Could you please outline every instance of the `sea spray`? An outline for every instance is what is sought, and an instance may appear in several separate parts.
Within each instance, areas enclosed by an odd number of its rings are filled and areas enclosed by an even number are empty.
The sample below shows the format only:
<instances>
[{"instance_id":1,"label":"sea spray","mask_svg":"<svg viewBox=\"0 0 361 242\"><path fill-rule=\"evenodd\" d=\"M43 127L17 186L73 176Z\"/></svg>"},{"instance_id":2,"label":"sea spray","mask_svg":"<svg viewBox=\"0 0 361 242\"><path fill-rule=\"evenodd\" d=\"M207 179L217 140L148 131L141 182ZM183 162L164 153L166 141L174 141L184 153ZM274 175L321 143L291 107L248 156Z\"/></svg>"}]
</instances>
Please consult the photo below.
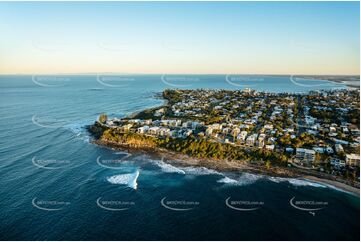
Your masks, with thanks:
<instances>
[{"instance_id":1,"label":"sea spray","mask_svg":"<svg viewBox=\"0 0 361 242\"><path fill-rule=\"evenodd\" d=\"M227 176L224 175L224 178L218 180L217 182L219 183L223 183L228 185L241 186L249 185L254 183L260 179L261 179L265 176L259 175L257 175L249 173L242 173L242 175L236 178L231 178Z\"/></svg>"},{"instance_id":2,"label":"sea spray","mask_svg":"<svg viewBox=\"0 0 361 242\"><path fill-rule=\"evenodd\" d=\"M161 168L162 172L169 173L174 173L185 174L185 171L177 167L176 167L164 162L162 158L161 160L150 160L152 163Z\"/></svg>"},{"instance_id":3,"label":"sea spray","mask_svg":"<svg viewBox=\"0 0 361 242\"><path fill-rule=\"evenodd\" d=\"M126 185L127 186L134 189L135 191L137 188L137 180L139 176L140 173L138 169L137 171L133 173L121 174L108 177L107 176L107 181L111 183L112 184Z\"/></svg>"},{"instance_id":4,"label":"sea spray","mask_svg":"<svg viewBox=\"0 0 361 242\"><path fill-rule=\"evenodd\" d=\"M292 185L297 187L300 186L309 186L322 188L326 188L327 186L324 185L317 182L309 181L311 180L293 178L275 177L268 177L268 181L269 180L276 183L285 182L287 182Z\"/></svg>"}]
</instances>

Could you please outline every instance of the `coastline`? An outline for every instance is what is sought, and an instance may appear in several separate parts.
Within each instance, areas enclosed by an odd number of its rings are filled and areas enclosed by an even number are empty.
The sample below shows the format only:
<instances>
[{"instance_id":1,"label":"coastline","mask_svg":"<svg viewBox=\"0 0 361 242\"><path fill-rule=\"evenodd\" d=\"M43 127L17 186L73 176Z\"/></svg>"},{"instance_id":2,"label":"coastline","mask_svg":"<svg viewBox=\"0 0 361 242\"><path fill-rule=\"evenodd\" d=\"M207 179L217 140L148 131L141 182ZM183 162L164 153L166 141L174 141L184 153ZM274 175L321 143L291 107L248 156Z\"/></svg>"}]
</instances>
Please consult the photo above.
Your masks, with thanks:
<instances>
[{"instance_id":1,"label":"coastline","mask_svg":"<svg viewBox=\"0 0 361 242\"><path fill-rule=\"evenodd\" d=\"M350 193L359 197L360 197L360 189L358 189L355 187L337 181L326 179L321 178L313 176L305 176L304 179L310 180L315 182L321 184L325 185L332 189L341 190L341 191Z\"/></svg>"},{"instance_id":2,"label":"coastline","mask_svg":"<svg viewBox=\"0 0 361 242\"><path fill-rule=\"evenodd\" d=\"M349 88L353 88L360 89L360 80L358 80L358 84L359 85L355 84L355 80L350 80L350 78L356 78L356 76L326 76L322 75L318 76L298 75L296 77L311 79L316 80L323 80L333 82L339 84L343 84L347 87Z\"/></svg>"},{"instance_id":3,"label":"coastline","mask_svg":"<svg viewBox=\"0 0 361 242\"><path fill-rule=\"evenodd\" d=\"M159 148L136 148L123 144L102 141L100 140L92 141L97 145L112 149L139 153L148 155L152 158L157 159L161 159L168 164L181 167L190 166L199 167L203 167L221 172L245 172L253 174L269 176L270 177L289 178L305 180L311 181L325 186L329 188L352 194L355 196L360 197L360 189L345 183L327 178L326 173L325 175L319 174L310 174L306 171L302 171L285 167L274 166L269 169L265 169L265 167L260 165L250 164L247 162L220 160L195 158L182 154Z\"/></svg>"},{"instance_id":4,"label":"coastline","mask_svg":"<svg viewBox=\"0 0 361 242\"><path fill-rule=\"evenodd\" d=\"M342 177L316 171L303 169L298 167L293 167L291 163L266 165L258 160L252 160L252 158L247 158L247 160L241 160L235 157L235 160L208 158L198 158L184 154L184 153L169 150L164 147L159 147L153 143L139 142L129 142L126 140L119 140L115 141L107 138L103 139L101 137L104 131L104 127L112 129L113 128L100 125L95 124L88 127L89 129L97 139L92 142L101 146L124 151L125 150L132 152L141 152L154 157L157 159L161 158L165 162L169 164L182 167L187 166L203 167L222 172L248 172L254 174L265 175L271 177L275 177L307 180L332 188L353 194L360 197L360 191L359 182L345 179ZM162 105L139 111L134 112L125 119L137 118L144 119L148 118L150 112L169 105L169 100L163 96L164 103ZM328 80L332 82L344 82L339 79L337 80ZM322 77L308 76L306 78L316 78L320 79Z\"/></svg>"},{"instance_id":5,"label":"coastline","mask_svg":"<svg viewBox=\"0 0 361 242\"><path fill-rule=\"evenodd\" d=\"M168 106L169 101L167 99L163 99L163 104L159 106L158 105L150 108L148 108L145 110L150 110L157 109L167 106ZM136 111L132 113L127 117L129 118L134 118L144 111L144 109L142 110Z\"/></svg>"}]
</instances>

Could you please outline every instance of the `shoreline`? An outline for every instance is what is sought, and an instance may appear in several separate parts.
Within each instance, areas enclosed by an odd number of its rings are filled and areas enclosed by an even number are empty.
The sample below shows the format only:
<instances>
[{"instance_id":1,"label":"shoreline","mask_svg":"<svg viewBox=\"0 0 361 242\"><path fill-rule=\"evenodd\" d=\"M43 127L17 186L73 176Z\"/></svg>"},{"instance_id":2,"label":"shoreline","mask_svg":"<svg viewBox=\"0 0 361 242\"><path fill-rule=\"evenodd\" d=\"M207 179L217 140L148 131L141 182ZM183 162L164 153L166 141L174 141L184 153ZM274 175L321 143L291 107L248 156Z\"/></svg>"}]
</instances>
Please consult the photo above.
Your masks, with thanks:
<instances>
[{"instance_id":1,"label":"shoreline","mask_svg":"<svg viewBox=\"0 0 361 242\"><path fill-rule=\"evenodd\" d=\"M338 181L331 180L320 178L313 176L305 176L304 179L308 180L313 181L322 185L326 185L329 188L342 191L342 192L346 192L356 196L360 197L360 190L355 187L342 183Z\"/></svg>"},{"instance_id":2,"label":"shoreline","mask_svg":"<svg viewBox=\"0 0 361 242\"><path fill-rule=\"evenodd\" d=\"M314 174L309 174L308 172L287 168L289 167L272 167L266 170L264 166L250 164L247 162L231 161L223 160L201 159L192 157L182 154L158 148L136 148L123 144L95 140L91 143L104 147L112 149L124 151L125 150L131 153L136 153L149 155L152 158L161 159L168 164L181 167L190 166L199 167L203 167L221 172L245 172L253 174L269 176L270 177L289 178L305 180L311 181L321 185L325 185L328 188L351 194L360 198L360 189L345 183L327 178L327 174L317 174L318 176Z\"/></svg>"},{"instance_id":3,"label":"shoreline","mask_svg":"<svg viewBox=\"0 0 361 242\"><path fill-rule=\"evenodd\" d=\"M360 198L360 186L358 181L348 180L342 177L316 171L308 170L298 167L293 167L292 163L278 164L267 165L267 168L262 161L252 160L250 156L245 160L233 160L225 159L203 158L197 158L178 152L159 147L152 144L150 145L146 143L138 142L136 144L128 143L124 140L111 141L108 139L100 139L105 127L100 126L100 134L97 129L94 133L98 133L98 136L93 134L96 138L92 143L109 148L119 150L133 152L141 152L152 157L161 158L167 164L178 166L191 166L207 168L222 172L248 172L254 174L264 175L272 177L302 179L312 181L318 184L328 186L326 187L350 193ZM134 112L126 118L139 118L138 116L144 115L147 116L150 110L155 110L169 105L169 100L163 97L163 103L162 105L139 111ZM327 81L334 82L341 82L345 84L343 80L339 79L338 80L328 79L327 76L302 76L302 78L317 79L323 78ZM97 125L91 125L88 127L92 128Z\"/></svg>"},{"instance_id":4,"label":"shoreline","mask_svg":"<svg viewBox=\"0 0 361 242\"><path fill-rule=\"evenodd\" d=\"M353 83L348 79L344 76L325 76L321 75L319 76L315 76L309 75L311 76L303 75L296 75L296 77L311 79L316 80L322 80L344 85L348 88L353 88L360 89L360 80L358 85ZM349 77L353 77L355 76L351 76Z\"/></svg>"},{"instance_id":5,"label":"shoreline","mask_svg":"<svg viewBox=\"0 0 361 242\"><path fill-rule=\"evenodd\" d=\"M159 106L159 105L152 107L146 109L146 110L151 109L158 109L163 107L168 106L169 102L167 99L163 99L163 104ZM144 110L145 109L133 112L129 115L128 114L128 118L133 118L135 117L144 111Z\"/></svg>"}]
</instances>

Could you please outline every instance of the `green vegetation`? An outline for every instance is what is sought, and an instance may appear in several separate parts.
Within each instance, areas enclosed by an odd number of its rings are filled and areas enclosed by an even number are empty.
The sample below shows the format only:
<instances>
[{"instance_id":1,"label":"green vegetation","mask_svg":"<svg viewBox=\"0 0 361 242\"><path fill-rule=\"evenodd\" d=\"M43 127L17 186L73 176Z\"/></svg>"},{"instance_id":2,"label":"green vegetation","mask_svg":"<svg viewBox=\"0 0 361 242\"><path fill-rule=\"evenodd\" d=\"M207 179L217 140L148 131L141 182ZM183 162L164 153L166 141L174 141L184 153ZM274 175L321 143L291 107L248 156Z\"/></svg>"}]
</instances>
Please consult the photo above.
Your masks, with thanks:
<instances>
[{"instance_id":1,"label":"green vegetation","mask_svg":"<svg viewBox=\"0 0 361 242\"><path fill-rule=\"evenodd\" d=\"M163 98L169 101L170 101L171 104L182 101L182 97L181 93L176 90L168 89L167 89L163 91Z\"/></svg>"},{"instance_id":2,"label":"green vegetation","mask_svg":"<svg viewBox=\"0 0 361 242\"><path fill-rule=\"evenodd\" d=\"M360 128L360 120L359 122L360 114L360 109L352 109L348 114L346 118L347 121L355 125Z\"/></svg>"},{"instance_id":3,"label":"green vegetation","mask_svg":"<svg viewBox=\"0 0 361 242\"><path fill-rule=\"evenodd\" d=\"M291 139L291 135L287 134L279 138L278 142L281 146L286 147L298 148L303 147L307 147L311 148L315 145L317 140L313 135L307 133L303 133L298 137L293 138L295 139Z\"/></svg>"},{"instance_id":4,"label":"green vegetation","mask_svg":"<svg viewBox=\"0 0 361 242\"><path fill-rule=\"evenodd\" d=\"M344 175L346 170L353 171L354 167L339 167L338 162L330 159L338 159L345 161L345 154L359 154L358 128L359 124L359 91L344 90L313 92L306 95L283 93L276 94L249 90L191 90L167 89L157 96L167 100L165 105L145 110L125 118L108 120L105 114L100 115L99 121L89 129L98 140L106 145L115 145L133 148L156 150L167 150L197 158L216 160L221 163L227 160L262 165L264 169L272 169L276 166L283 166L289 162L295 162L307 167L317 167L323 172L338 176ZM316 155L299 161L294 156L296 148L315 149ZM344 152L332 152L336 139L348 141L349 145L343 145ZM351 171L349 177L353 176Z\"/></svg>"},{"instance_id":5,"label":"green vegetation","mask_svg":"<svg viewBox=\"0 0 361 242\"><path fill-rule=\"evenodd\" d=\"M159 109L164 108L165 108L166 110L167 106L161 106L159 107L147 109L136 114L131 118L137 119L141 119L145 120L146 119L150 119L154 120L160 117L154 117L154 112Z\"/></svg>"},{"instance_id":6,"label":"green vegetation","mask_svg":"<svg viewBox=\"0 0 361 242\"><path fill-rule=\"evenodd\" d=\"M105 124L107 120L108 119L106 114L102 114L98 117L100 118L98 119L100 123Z\"/></svg>"},{"instance_id":7,"label":"green vegetation","mask_svg":"<svg viewBox=\"0 0 361 242\"><path fill-rule=\"evenodd\" d=\"M243 148L224 143L214 142L204 139L197 139L193 137L190 137L186 139L173 138L169 137L165 138L159 138L131 132L122 132L115 129L109 129L104 131L104 132L100 139L103 141L111 142L135 148L161 148L198 158L207 158L244 161L255 160L260 160L271 162L286 164L287 160L286 156L275 152L264 150L254 149L256 150L247 151Z\"/></svg>"}]
</instances>

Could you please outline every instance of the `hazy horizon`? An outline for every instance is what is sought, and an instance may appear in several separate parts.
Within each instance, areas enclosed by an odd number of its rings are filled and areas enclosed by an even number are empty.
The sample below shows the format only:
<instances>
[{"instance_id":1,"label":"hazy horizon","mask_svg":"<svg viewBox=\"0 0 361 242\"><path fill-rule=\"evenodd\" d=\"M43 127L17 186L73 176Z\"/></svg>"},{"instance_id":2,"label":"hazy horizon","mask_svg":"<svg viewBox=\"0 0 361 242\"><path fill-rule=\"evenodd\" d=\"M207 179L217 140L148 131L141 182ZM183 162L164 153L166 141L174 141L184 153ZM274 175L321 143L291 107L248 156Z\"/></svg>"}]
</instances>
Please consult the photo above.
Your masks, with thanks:
<instances>
[{"instance_id":1,"label":"hazy horizon","mask_svg":"<svg viewBox=\"0 0 361 242\"><path fill-rule=\"evenodd\" d=\"M131 2L0 2L0 32L2 36L0 43L0 74L4 75L124 73L129 74L200 74L291 75L360 75L360 52L359 43L360 27L359 2Z\"/></svg>"},{"instance_id":2,"label":"hazy horizon","mask_svg":"<svg viewBox=\"0 0 361 242\"><path fill-rule=\"evenodd\" d=\"M79 73L81 72L77 73L0 73L1 76L12 75L101 75L99 74L106 75L113 75L111 74L118 75L235 75L256 76L293 76L291 75L298 76L360 76L360 74L272 74L262 73L258 74L246 73L129 73L107 72L91 72L87 73L85 72Z\"/></svg>"}]
</instances>

